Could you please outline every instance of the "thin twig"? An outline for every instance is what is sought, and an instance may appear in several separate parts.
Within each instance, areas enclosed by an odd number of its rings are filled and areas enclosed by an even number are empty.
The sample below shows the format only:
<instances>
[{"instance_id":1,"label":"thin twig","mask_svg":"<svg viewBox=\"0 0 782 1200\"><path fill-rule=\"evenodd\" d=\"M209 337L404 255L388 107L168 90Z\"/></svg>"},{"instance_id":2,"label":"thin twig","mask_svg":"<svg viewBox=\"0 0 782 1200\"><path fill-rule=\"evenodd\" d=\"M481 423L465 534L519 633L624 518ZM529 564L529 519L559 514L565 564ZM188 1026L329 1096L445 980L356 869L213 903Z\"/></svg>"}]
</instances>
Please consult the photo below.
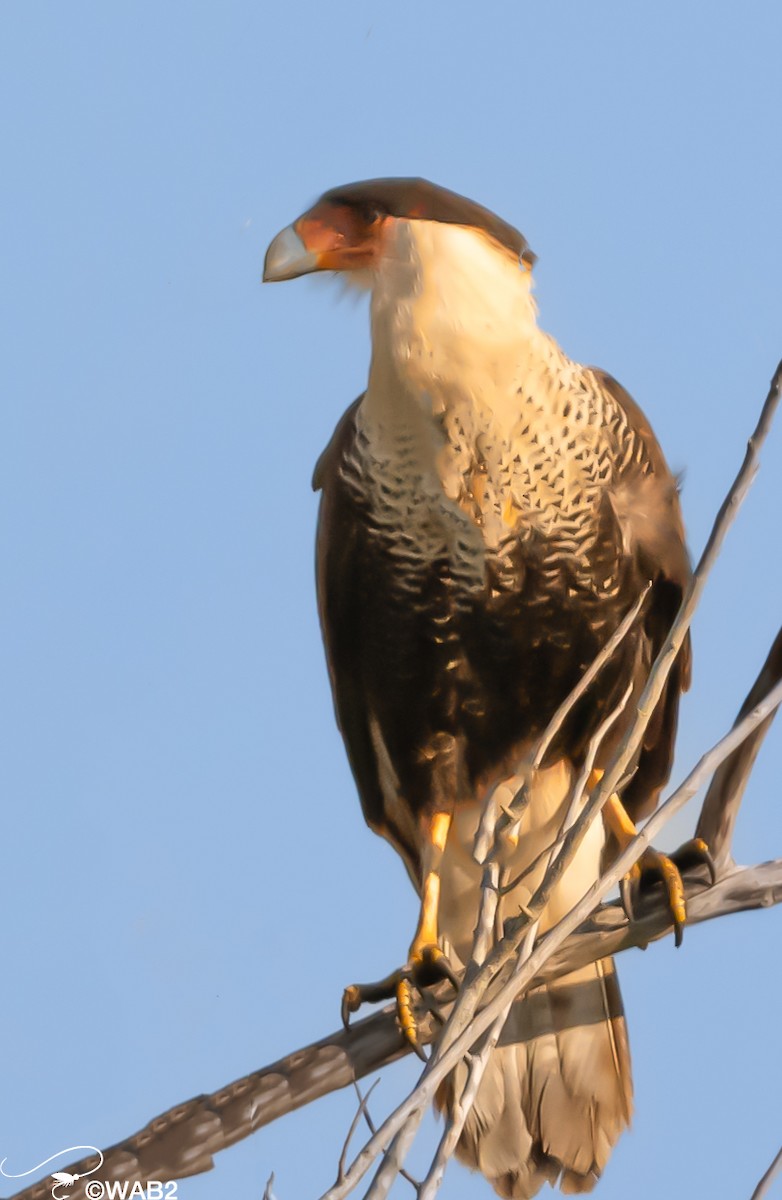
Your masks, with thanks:
<instances>
[{"instance_id":1,"label":"thin twig","mask_svg":"<svg viewBox=\"0 0 782 1200\"><path fill-rule=\"evenodd\" d=\"M433 1200L443 1181L447 1165L454 1153L468 1116L475 1102L480 1084L486 1071L491 1054L495 1048L510 1011L510 1003L499 1015L487 1033L477 1055L473 1055L469 1065L467 1078L462 1093L446 1121L446 1126L427 1174L420 1189L418 1200ZM532 950L539 925L535 922L531 928L514 969L519 973Z\"/></svg>"},{"instance_id":2,"label":"thin twig","mask_svg":"<svg viewBox=\"0 0 782 1200\"><path fill-rule=\"evenodd\" d=\"M472 984L469 1012L474 1013L492 979L479 971L492 940L501 940L492 934L499 921L500 897L511 890L509 884L499 888L497 859L501 851L502 835L518 822L531 795L530 780L526 781L507 811L498 810L491 793L484 804L472 856L479 862L485 861L479 915L462 990L441 1037L440 1047L445 1047L469 1019L462 1010L467 1002L463 998ZM531 780L541 767L551 742L574 705L585 692L632 628L644 606L651 587L649 583L568 696L558 708L538 742L529 764L521 764L519 772L528 772ZM599 749L608 732L628 703L633 687L631 683L618 703L601 724L591 740L581 774L572 792L569 806L555 840L514 882L514 887L533 866L540 869L540 860L544 860L543 873L545 879L554 852L577 815ZM457 1106L460 1112L457 1139L472 1105L488 1061L486 1048L471 1066L465 1088ZM426 1182L426 1193L434 1195L444 1175L438 1166L446 1145L452 1145L455 1123L451 1117ZM391 1172L383 1165L372 1184L366 1200L384 1200L390 1185ZM419 1114L411 1114L391 1145L394 1161L398 1161L402 1140L409 1141L413 1127L420 1122ZM497 1020L495 1043L502 1027L502 1020ZM493 1037L491 1032L485 1041L487 1046ZM538 925L536 920L532 927L536 933ZM598 816L595 810L589 823Z\"/></svg>"},{"instance_id":3,"label":"thin twig","mask_svg":"<svg viewBox=\"0 0 782 1200\"><path fill-rule=\"evenodd\" d=\"M751 1200L761 1200L761 1198L768 1194L769 1187L782 1167L782 1146L771 1165L759 1182L752 1195Z\"/></svg>"},{"instance_id":4,"label":"thin twig","mask_svg":"<svg viewBox=\"0 0 782 1200\"><path fill-rule=\"evenodd\" d=\"M369 1096L379 1080L374 1082L364 1100L358 1082L354 1080L354 1086L358 1099L363 1105L363 1114L367 1125L372 1135L376 1132L376 1128L368 1108L367 1103ZM399 1172L400 1176L406 1180L412 1187L417 1195L422 1184L409 1172L403 1168Z\"/></svg>"},{"instance_id":5,"label":"thin twig","mask_svg":"<svg viewBox=\"0 0 782 1200\"><path fill-rule=\"evenodd\" d=\"M384 1151L381 1163L365 1196L365 1200L385 1200L397 1177L401 1172L404 1161L426 1110L425 1106L413 1106L394 1135L388 1148ZM417 1094L417 1087L412 1094Z\"/></svg>"},{"instance_id":6,"label":"thin twig","mask_svg":"<svg viewBox=\"0 0 782 1200\"><path fill-rule=\"evenodd\" d=\"M598 787L597 801L616 792L623 774L640 749L645 731L660 699L669 674L684 642L707 579L717 559L725 537L745 498L759 468L759 454L768 434L782 392L782 360L774 374L755 429L749 440L744 459L735 479L718 513L708 540L685 593L678 613L651 670L638 702L638 718L631 725Z\"/></svg>"},{"instance_id":7,"label":"thin twig","mask_svg":"<svg viewBox=\"0 0 782 1200\"><path fill-rule=\"evenodd\" d=\"M499 900L504 891L500 884L500 867L496 861L489 861L484 867L481 888L481 902L473 942L470 962L468 962L465 979L469 980L486 957L493 942L499 906Z\"/></svg>"},{"instance_id":8,"label":"thin twig","mask_svg":"<svg viewBox=\"0 0 782 1200\"><path fill-rule=\"evenodd\" d=\"M340 1181L344 1178L345 1163L350 1142L363 1115L367 1118L367 1105L372 1092L379 1082L378 1078L370 1087L365 1095L362 1095L358 1082L354 1081L355 1089L359 1100L359 1104L351 1123L344 1141L338 1164L337 1180ZM369 1132L374 1132L372 1120L368 1118Z\"/></svg>"},{"instance_id":9,"label":"thin twig","mask_svg":"<svg viewBox=\"0 0 782 1200\"><path fill-rule=\"evenodd\" d=\"M542 880L524 910L524 917L508 923L506 930L507 936L500 942L491 957L493 962L497 962L497 952L502 947L501 960L495 968L475 971L472 978L468 972L466 986L461 989L446 1027L443 1031L437 1049L437 1054L444 1052L455 1038L468 1026L495 974L519 949L528 924L541 916L557 882L575 855L588 829L602 808L592 796L564 834L561 848L554 861L549 861ZM607 733L613 718L612 713L602 724L598 732L601 738ZM483 898L487 905L491 903L487 889ZM619 702L619 712L625 699ZM608 796L603 796L602 803L606 802Z\"/></svg>"},{"instance_id":10,"label":"thin twig","mask_svg":"<svg viewBox=\"0 0 782 1200\"><path fill-rule=\"evenodd\" d=\"M547 868L551 861L552 855L562 847L565 835L572 824L579 807L593 769L597 753L605 737L626 706L634 688L631 682L617 705L611 711L590 741L582 770L575 785L569 809L554 841L548 846L544 847L526 867L510 882L497 889L500 896L508 894L539 866L543 859L547 857Z\"/></svg>"},{"instance_id":11,"label":"thin twig","mask_svg":"<svg viewBox=\"0 0 782 1200\"><path fill-rule=\"evenodd\" d=\"M499 891L496 885L496 873L485 870L482 884L481 913L473 945L472 956L465 975L465 979L448 1022L438 1043L437 1054L441 1053L467 1025L477 1009L492 980L492 974L480 970L479 966L485 958L488 934L499 906ZM574 823L580 802L600 746L628 702L632 689L630 685L614 708L600 724L588 747L585 765L571 797L570 803L556 840L548 851L543 873L543 882L524 911L537 929L535 919L541 915L545 906L545 898L542 892L549 878L554 850ZM633 621L625 621L616 634L616 646L631 627ZM493 862L499 849L499 836L495 833L489 865ZM584 829L596 818L598 810L593 808L588 818L579 822ZM595 660L593 677L607 659L607 654L601 661ZM639 600L634 607L634 617L643 605ZM568 853L571 859L576 853L577 842ZM557 861L562 864L564 857L560 854Z\"/></svg>"},{"instance_id":12,"label":"thin twig","mask_svg":"<svg viewBox=\"0 0 782 1200\"><path fill-rule=\"evenodd\" d=\"M480 1053L472 1062L460 1096L452 1106L450 1114L419 1196L419 1200L433 1200L444 1180L446 1166L455 1151L465 1123L474 1104L493 1049L497 1044L511 1008L510 1004L499 1015L483 1040ZM545 859L542 869L545 878L555 852L577 816L597 755L610 730L626 707L634 689L631 681L618 702L603 720L590 740L581 772L571 793L570 801L554 841L537 859ZM531 923L512 973L519 974L534 948L540 921ZM491 911L492 901L496 909L499 904L498 890L490 872L495 864L490 863L483 882L482 906ZM473 955L464 978L465 985L469 985L471 975L487 953L482 949L479 957L479 940L483 933L480 923L474 939ZM632 622L627 622L625 632L631 628ZM495 839L494 854L499 849ZM642 605L638 601L636 615Z\"/></svg>"},{"instance_id":13,"label":"thin twig","mask_svg":"<svg viewBox=\"0 0 782 1200\"><path fill-rule=\"evenodd\" d=\"M731 850L733 831L746 784L763 740L776 714L771 714L768 718L715 773L705 796L696 830L696 836L702 838L708 844L718 872L732 863ZM763 665L738 714L738 721L767 695L770 690L782 677L782 629L780 629Z\"/></svg>"},{"instance_id":14,"label":"thin twig","mask_svg":"<svg viewBox=\"0 0 782 1200\"><path fill-rule=\"evenodd\" d=\"M492 1051L496 1045L509 1012L510 1005L499 1016L485 1037L478 1054L471 1063L461 1095L453 1105L433 1160L419 1196L419 1200L432 1200L443 1180L447 1162L454 1152L465 1123L474 1103ZM542 869L545 877L555 850L577 815L598 752L605 738L628 703L633 689L632 681L618 702L601 723L590 741L581 773L572 791L568 808L563 817L555 841L534 861L545 860ZM500 892L496 884L497 863L490 861L484 873L481 915L474 939L472 956L465 975L465 984L469 985L471 975L484 960L487 950L487 935L493 924L492 904L497 909ZM534 921L528 930L514 969L517 974L532 952L540 922Z\"/></svg>"},{"instance_id":15,"label":"thin twig","mask_svg":"<svg viewBox=\"0 0 782 1200\"><path fill-rule=\"evenodd\" d=\"M551 743L569 714L633 627L648 599L653 584L649 580L640 592L635 602L625 615L617 628L601 649L582 677L555 712L538 743L533 759L533 766L538 768L542 765Z\"/></svg>"},{"instance_id":16,"label":"thin twig","mask_svg":"<svg viewBox=\"0 0 782 1200\"><path fill-rule=\"evenodd\" d=\"M648 598L652 584L648 582L611 636L600 650L579 681L556 710L538 741L531 758L530 771L540 769L551 743L574 706L610 659L634 625ZM511 807L513 816L506 816L504 824L497 821L491 824L492 809L490 805L486 805L476 837L473 855L477 862L482 863L488 854L491 845L513 821L521 816L524 804L523 789L515 798Z\"/></svg>"}]
</instances>

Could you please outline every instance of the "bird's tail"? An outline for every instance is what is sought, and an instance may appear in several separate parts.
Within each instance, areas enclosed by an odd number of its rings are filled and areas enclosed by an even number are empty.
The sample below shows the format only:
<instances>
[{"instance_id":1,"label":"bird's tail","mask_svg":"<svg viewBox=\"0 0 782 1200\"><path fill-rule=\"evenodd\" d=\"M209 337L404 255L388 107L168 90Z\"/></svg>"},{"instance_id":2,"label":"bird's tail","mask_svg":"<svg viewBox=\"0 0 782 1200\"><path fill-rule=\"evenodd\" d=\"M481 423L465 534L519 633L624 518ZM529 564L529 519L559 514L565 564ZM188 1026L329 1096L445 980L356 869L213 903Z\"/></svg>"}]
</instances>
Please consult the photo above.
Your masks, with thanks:
<instances>
[{"instance_id":1,"label":"bird's tail","mask_svg":"<svg viewBox=\"0 0 782 1200\"><path fill-rule=\"evenodd\" d=\"M604 959L529 992L513 1005L498 1045L492 1053L457 1148L457 1157L466 1165L482 1173L501 1197L530 1200L547 1181L567 1194L591 1192L619 1135L631 1120L632 1084L628 1039L613 959ZM439 1110L449 1115L461 1095L468 1070L463 1062L442 1082L435 1101Z\"/></svg>"},{"instance_id":2,"label":"bird's tail","mask_svg":"<svg viewBox=\"0 0 782 1200\"><path fill-rule=\"evenodd\" d=\"M591 1191L632 1111L632 1087L629 1049L620 993L612 959L604 959L533 990L514 1003L500 1039L490 1059L460 1141L457 1157L486 1176L500 1196L522 1200L535 1195L544 1182L557 1183L568 1194ZM520 882L499 901L499 924L519 913L542 881L545 865L539 858L553 843L569 808L575 770L563 760L535 775L529 802L519 825L517 843L509 842L507 872ZM457 812L442 871L441 930L455 958L465 963L470 954L480 880L472 855L472 838L479 810ZM604 844L603 822L593 822L569 866L553 888L539 926L544 932L569 912L599 876ZM467 1068L463 1063L442 1084L436 1104L449 1113L462 1094ZM495 801L509 803L524 780L515 777L496 790Z\"/></svg>"}]
</instances>

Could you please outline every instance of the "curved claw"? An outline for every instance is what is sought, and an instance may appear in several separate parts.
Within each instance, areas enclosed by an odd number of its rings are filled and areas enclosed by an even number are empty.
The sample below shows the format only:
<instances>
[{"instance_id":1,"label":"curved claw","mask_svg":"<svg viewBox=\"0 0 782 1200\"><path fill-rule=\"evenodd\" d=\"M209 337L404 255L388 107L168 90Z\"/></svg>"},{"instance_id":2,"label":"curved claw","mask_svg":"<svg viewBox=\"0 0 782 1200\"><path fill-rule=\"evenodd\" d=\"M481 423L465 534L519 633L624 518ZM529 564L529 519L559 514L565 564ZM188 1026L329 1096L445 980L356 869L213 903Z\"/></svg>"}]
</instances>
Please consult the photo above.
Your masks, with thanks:
<instances>
[{"instance_id":1,"label":"curved claw","mask_svg":"<svg viewBox=\"0 0 782 1200\"><path fill-rule=\"evenodd\" d=\"M350 1015L358 1010L362 1002L360 986L354 984L346 987L343 992L341 1007L341 1016L343 1024L346 1029L349 1027L350 1019Z\"/></svg>"},{"instance_id":2,"label":"curved claw","mask_svg":"<svg viewBox=\"0 0 782 1200\"><path fill-rule=\"evenodd\" d=\"M708 846L703 839L696 837L686 842L671 856L682 874L703 864L707 867L712 887L716 882L717 876L716 867Z\"/></svg>"},{"instance_id":3,"label":"curved claw","mask_svg":"<svg viewBox=\"0 0 782 1200\"><path fill-rule=\"evenodd\" d=\"M417 987L424 987L439 982L443 979L447 979L454 987L458 989L460 981L447 956L435 943L423 947L418 953L413 955L409 965L411 978Z\"/></svg>"},{"instance_id":4,"label":"curved claw","mask_svg":"<svg viewBox=\"0 0 782 1200\"><path fill-rule=\"evenodd\" d=\"M440 957L438 961L438 967L442 977L448 980L451 984L454 990L458 990L461 982L458 975L453 968L448 958L444 953L440 952Z\"/></svg>"},{"instance_id":5,"label":"curved claw","mask_svg":"<svg viewBox=\"0 0 782 1200\"><path fill-rule=\"evenodd\" d=\"M634 894L640 883L641 872L637 862L620 881L619 887L620 899L623 909L629 921L634 922L636 915L634 900Z\"/></svg>"},{"instance_id":6,"label":"curved claw","mask_svg":"<svg viewBox=\"0 0 782 1200\"><path fill-rule=\"evenodd\" d=\"M397 1008L397 1018L403 1035L416 1054L424 1063L428 1061L418 1040L417 1033L417 1027L413 1004L413 985L409 978L402 978L397 986L396 994Z\"/></svg>"},{"instance_id":7,"label":"curved claw","mask_svg":"<svg viewBox=\"0 0 782 1200\"><path fill-rule=\"evenodd\" d=\"M393 972L382 980L370 983L364 983L352 984L344 989L341 1005L341 1013L343 1024L348 1027L350 1015L358 1010L365 1003L377 1003L394 997L400 980L409 974L409 968L405 967Z\"/></svg>"},{"instance_id":8,"label":"curved claw","mask_svg":"<svg viewBox=\"0 0 782 1200\"><path fill-rule=\"evenodd\" d=\"M633 920L635 913L634 899L651 882L661 881L666 891L668 906L673 922L676 948L682 944L687 915L683 872L703 864L707 865L712 885L716 880L716 869L707 845L702 839L693 838L669 857L649 847L620 883L620 897L629 920Z\"/></svg>"},{"instance_id":9,"label":"curved claw","mask_svg":"<svg viewBox=\"0 0 782 1200\"><path fill-rule=\"evenodd\" d=\"M415 1015L414 992L447 979L456 990L460 985L460 980L445 953L435 944L426 944L413 951L410 961L404 966L378 982L366 984L352 984L344 989L341 1004L341 1015L343 1024L347 1029L351 1015L365 1003L372 1003L394 998L396 1002L397 1018L402 1034L422 1061L427 1061L417 1037L417 1023Z\"/></svg>"}]
</instances>

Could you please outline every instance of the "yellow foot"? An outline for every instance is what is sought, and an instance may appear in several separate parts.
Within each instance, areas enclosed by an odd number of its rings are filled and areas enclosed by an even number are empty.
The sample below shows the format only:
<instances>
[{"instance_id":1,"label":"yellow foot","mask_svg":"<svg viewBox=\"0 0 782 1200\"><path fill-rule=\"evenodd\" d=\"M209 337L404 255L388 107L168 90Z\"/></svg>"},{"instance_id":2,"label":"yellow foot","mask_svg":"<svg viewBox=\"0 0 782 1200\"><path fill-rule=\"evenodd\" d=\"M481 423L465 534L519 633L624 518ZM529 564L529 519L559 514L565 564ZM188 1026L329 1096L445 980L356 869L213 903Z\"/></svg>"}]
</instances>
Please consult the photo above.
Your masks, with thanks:
<instances>
[{"instance_id":1,"label":"yellow foot","mask_svg":"<svg viewBox=\"0 0 782 1200\"><path fill-rule=\"evenodd\" d=\"M409 963L377 983L349 985L344 991L342 1001L342 1022L347 1026L352 1013L356 1012L363 1003L372 1003L395 997L398 1023L403 1035L420 1058L426 1061L418 1036L414 1007L414 992L448 979L457 990L459 979L445 954L436 944L426 944L413 948Z\"/></svg>"},{"instance_id":2,"label":"yellow foot","mask_svg":"<svg viewBox=\"0 0 782 1200\"><path fill-rule=\"evenodd\" d=\"M397 1019L404 1036L419 1057L426 1061L418 1037L418 1033L413 1003L414 999L413 992L435 984L445 979L449 980L456 990L459 986L459 980L445 953L435 944L425 944L415 949L396 987Z\"/></svg>"},{"instance_id":3,"label":"yellow foot","mask_svg":"<svg viewBox=\"0 0 782 1200\"><path fill-rule=\"evenodd\" d=\"M676 946L681 945L686 917L686 900L682 873L696 866L707 865L712 885L716 879L715 867L707 845L702 839L694 838L686 843L669 857L649 847L619 885L623 907L630 921L634 919L634 901L653 884L661 881L666 891L669 910L673 920ZM607 800L603 809L604 822L607 828L615 837L620 849L624 849L638 833L618 794L612 794ZM602 775L602 771L595 770L589 784L594 787Z\"/></svg>"},{"instance_id":4,"label":"yellow foot","mask_svg":"<svg viewBox=\"0 0 782 1200\"><path fill-rule=\"evenodd\" d=\"M630 921L635 918L635 900L649 890L655 883L662 882L666 892L668 905L673 920L676 946L681 946L686 918L686 902L683 873L695 867L706 864L713 885L716 878L715 867L707 845L702 839L694 838L686 843L670 856L660 853L652 848L648 848L620 884L620 893L623 906Z\"/></svg>"}]
</instances>

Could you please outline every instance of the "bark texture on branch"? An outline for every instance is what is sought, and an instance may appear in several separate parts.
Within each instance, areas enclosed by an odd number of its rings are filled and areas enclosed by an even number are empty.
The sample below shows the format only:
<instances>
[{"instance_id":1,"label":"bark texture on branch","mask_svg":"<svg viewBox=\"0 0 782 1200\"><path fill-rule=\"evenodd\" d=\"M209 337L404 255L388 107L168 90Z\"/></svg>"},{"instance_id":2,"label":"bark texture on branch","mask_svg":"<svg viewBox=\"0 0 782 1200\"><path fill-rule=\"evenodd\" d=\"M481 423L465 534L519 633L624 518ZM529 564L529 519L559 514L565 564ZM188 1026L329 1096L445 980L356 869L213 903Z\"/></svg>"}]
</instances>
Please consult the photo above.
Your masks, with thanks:
<instances>
[{"instance_id":1,"label":"bark texture on branch","mask_svg":"<svg viewBox=\"0 0 782 1200\"><path fill-rule=\"evenodd\" d=\"M105 1161L99 1172L76 1182L67 1194L77 1200L88 1200L87 1187L91 1179L138 1181L183 1178L212 1169L215 1155L282 1116L387 1065L410 1052L396 1025L393 1005L379 1012L212 1092L198 1096L159 1115L137 1133L104 1151ZM553 955L535 982L550 980L588 962L657 940L671 931L670 915L661 895L654 897L631 925L618 903L605 905ZM693 892L688 899L689 926L737 912L769 907L782 902L782 859L757 866L732 869L713 886ZM51 1200L50 1175L40 1182L15 1194L9 1200ZM421 1015L422 1040L431 1041L438 1027L424 1009ZM70 1174L83 1175L98 1161L93 1155L65 1168ZM447 986L440 994L447 998Z\"/></svg>"}]
</instances>

